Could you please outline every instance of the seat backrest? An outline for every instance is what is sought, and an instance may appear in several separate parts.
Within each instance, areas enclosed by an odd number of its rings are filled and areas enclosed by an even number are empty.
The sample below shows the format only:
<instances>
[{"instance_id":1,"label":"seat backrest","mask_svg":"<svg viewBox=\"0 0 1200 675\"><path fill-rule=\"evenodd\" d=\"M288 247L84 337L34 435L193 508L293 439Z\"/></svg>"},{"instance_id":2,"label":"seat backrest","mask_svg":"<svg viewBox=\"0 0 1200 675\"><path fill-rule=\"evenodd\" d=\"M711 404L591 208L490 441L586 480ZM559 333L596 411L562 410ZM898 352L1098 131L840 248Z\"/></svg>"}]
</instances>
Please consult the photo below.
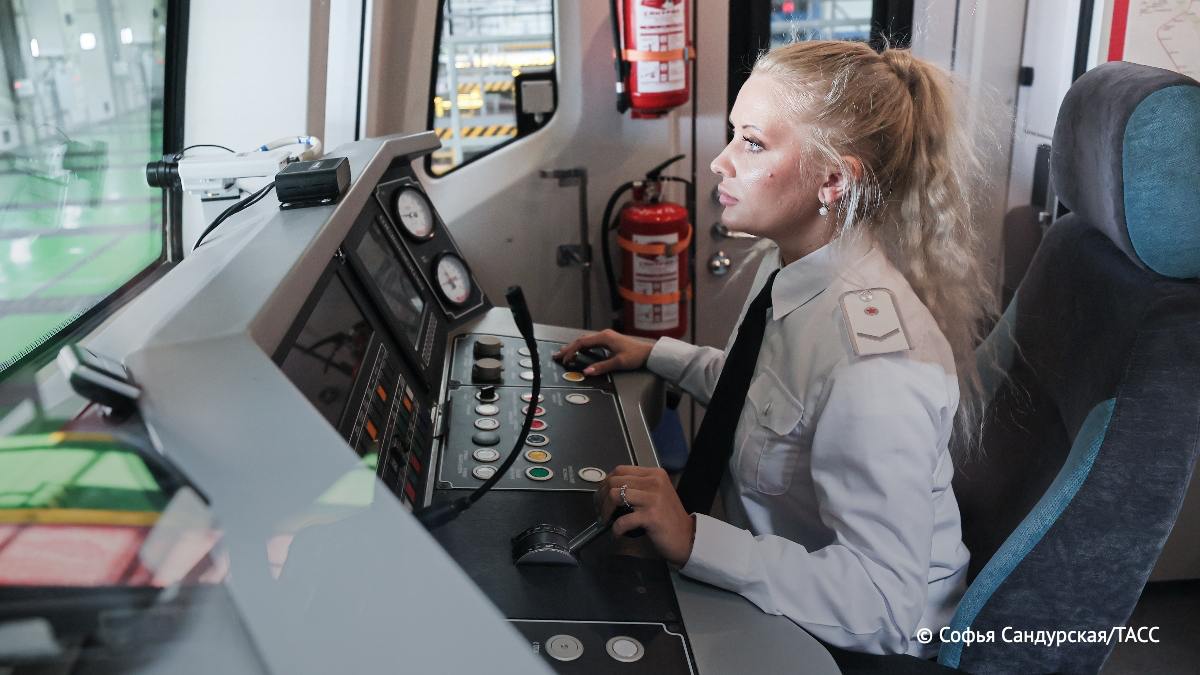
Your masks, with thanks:
<instances>
[{"instance_id":1,"label":"seat backrest","mask_svg":"<svg viewBox=\"0 0 1200 675\"><path fill-rule=\"evenodd\" d=\"M1053 182L1070 213L1050 227L1004 316L978 352L988 394L980 457L960 466L953 485L962 509L964 540L971 552L970 585L954 617L953 628L995 633L995 643L944 643L938 661L971 672L1097 672L1113 647L1103 642L1052 645L1004 640L1040 630L1106 631L1127 621L1179 511L1200 447L1200 188L1200 83L1169 71L1126 63L1109 63L1084 75L1072 86L1060 110L1052 150Z\"/></svg>"}]
</instances>

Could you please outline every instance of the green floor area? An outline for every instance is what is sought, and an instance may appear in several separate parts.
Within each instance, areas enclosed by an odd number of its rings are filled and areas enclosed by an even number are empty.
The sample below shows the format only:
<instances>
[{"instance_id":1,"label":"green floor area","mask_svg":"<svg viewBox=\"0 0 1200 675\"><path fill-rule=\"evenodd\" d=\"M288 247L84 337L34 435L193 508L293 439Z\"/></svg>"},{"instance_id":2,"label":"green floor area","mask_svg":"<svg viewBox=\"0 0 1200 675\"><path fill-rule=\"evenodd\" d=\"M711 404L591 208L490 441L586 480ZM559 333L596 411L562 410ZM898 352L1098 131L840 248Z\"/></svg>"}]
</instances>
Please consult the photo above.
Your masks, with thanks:
<instances>
[{"instance_id":1,"label":"green floor area","mask_svg":"<svg viewBox=\"0 0 1200 675\"><path fill-rule=\"evenodd\" d=\"M143 111L45 140L0 155L0 379L5 366L74 317L87 310L160 258L163 248L162 193L145 183L145 163L162 156L162 116Z\"/></svg>"}]
</instances>

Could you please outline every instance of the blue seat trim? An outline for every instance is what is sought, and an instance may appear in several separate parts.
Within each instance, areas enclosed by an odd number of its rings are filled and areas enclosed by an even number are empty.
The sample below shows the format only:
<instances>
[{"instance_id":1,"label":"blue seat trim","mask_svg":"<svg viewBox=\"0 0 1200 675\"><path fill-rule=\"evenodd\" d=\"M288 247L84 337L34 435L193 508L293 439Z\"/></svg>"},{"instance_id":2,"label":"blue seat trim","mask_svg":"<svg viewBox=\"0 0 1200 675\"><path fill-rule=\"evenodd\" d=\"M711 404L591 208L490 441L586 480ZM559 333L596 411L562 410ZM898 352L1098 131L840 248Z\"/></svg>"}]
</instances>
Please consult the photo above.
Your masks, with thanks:
<instances>
[{"instance_id":1,"label":"blue seat trim","mask_svg":"<svg viewBox=\"0 0 1200 675\"><path fill-rule=\"evenodd\" d=\"M1109 399L1097 405L1090 411L1074 441L1062 468L1041 498L983 568L965 593L952 620L951 629L960 630L970 627L992 595L1040 541L1070 504L1087 478L1106 436L1115 405L1115 399ZM944 643L939 651L938 663L955 669L960 665L963 643Z\"/></svg>"},{"instance_id":2,"label":"blue seat trim","mask_svg":"<svg viewBox=\"0 0 1200 675\"><path fill-rule=\"evenodd\" d=\"M1179 85L1161 89L1147 96L1132 113L1125 129L1122 157L1123 193L1126 224L1131 243L1138 256L1147 267L1162 275L1186 279L1200 276L1200 149L1200 86Z\"/></svg>"}]
</instances>

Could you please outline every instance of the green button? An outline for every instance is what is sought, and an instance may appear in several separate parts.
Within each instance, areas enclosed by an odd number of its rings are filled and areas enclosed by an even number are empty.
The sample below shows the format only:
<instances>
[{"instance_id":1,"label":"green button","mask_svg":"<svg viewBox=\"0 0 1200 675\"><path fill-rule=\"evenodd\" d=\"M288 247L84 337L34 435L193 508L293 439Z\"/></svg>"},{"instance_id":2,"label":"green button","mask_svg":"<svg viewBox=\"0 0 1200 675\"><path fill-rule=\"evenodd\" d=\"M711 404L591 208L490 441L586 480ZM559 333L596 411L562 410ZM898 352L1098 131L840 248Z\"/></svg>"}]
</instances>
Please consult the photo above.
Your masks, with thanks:
<instances>
[{"instance_id":1,"label":"green button","mask_svg":"<svg viewBox=\"0 0 1200 675\"><path fill-rule=\"evenodd\" d=\"M528 468L525 473L529 479L541 481L548 480L553 476L553 472L551 469L544 467L538 466Z\"/></svg>"}]
</instances>

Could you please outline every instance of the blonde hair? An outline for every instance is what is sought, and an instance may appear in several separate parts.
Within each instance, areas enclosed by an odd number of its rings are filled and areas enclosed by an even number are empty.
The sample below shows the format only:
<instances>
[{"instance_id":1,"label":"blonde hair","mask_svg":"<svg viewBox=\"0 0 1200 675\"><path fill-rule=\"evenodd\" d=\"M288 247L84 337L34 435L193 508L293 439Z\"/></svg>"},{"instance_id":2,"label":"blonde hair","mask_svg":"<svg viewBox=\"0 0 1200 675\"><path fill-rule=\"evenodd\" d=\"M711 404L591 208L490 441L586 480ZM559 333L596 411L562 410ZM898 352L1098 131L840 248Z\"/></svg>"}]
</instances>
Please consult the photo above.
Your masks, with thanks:
<instances>
[{"instance_id":1,"label":"blonde hair","mask_svg":"<svg viewBox=\"0 0 1200 675\"><path fill-rule=\"evenodd\" d=\"M974 352L987 318L994 317L996 300L979 257L980 237L974 223L973 189L984 173L956 108L950 76L936 66L913 56L908 50L885 49L880 54L864 43L841 41L805 41L762 53L751 72L776 78L795 114L812 127L809 148L838 167L849 187L835 206L838 237L871 234L931 313L953 351L961 398L956 423L957 446L973 447L981 417L980 380ZM862 164L859 176L844 158L854 157Z\"/></svg>"}]
</instances>

